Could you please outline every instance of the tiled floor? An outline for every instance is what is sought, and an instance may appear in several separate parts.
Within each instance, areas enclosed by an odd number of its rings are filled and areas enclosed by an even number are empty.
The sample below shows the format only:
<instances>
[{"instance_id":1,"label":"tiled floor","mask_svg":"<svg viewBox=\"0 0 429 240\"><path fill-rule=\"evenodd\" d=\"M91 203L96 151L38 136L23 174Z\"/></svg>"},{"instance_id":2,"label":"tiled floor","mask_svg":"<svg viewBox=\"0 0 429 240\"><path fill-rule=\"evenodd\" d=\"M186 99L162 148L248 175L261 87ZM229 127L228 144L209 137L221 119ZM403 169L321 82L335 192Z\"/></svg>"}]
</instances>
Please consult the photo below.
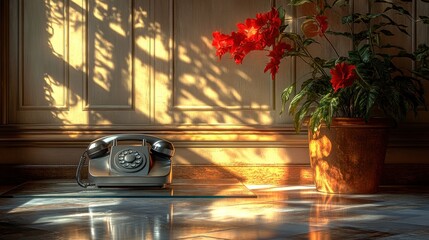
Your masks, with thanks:
<instances>
[{"instance_id":1,"label":"tiled floor","mask_svg":"<svg viewBox=\"0 0 429 240\"><path fill-rule=\"evenodd\" d=\"M258 186L246 186L259 197L252 198L114 198L0 198L0 239L138 239L429 239L429 187L382 187L380 193L369 195L328 195L316 192L313 186ZM4 185L0 192L6 190Z\"/></svg>"}]
</instances>

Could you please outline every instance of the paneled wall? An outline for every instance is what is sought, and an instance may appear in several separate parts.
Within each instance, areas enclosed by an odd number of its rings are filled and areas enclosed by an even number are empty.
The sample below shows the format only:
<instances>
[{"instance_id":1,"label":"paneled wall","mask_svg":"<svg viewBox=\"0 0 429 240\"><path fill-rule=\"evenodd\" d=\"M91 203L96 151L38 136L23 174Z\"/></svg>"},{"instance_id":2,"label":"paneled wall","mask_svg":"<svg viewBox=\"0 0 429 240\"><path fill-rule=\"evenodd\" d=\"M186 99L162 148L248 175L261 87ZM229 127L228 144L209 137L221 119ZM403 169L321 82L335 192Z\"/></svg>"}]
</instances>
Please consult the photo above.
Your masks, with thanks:
<instances>
[{"instance_id":1,"label":"paneled wall","mask_svg":"<svg viewBox=\"0 0 429 240\"><path fill-rule=\"evenodd\" d=\"M306 132L294 133L291 117L286 114L280 115L280 95L285 86L295 81L300 81L308 73L301 63L293 60L283 62L277 79L273 82L263 70L267 60L265 52L250 54L240 66L226 56L219 62L211 45L213 31L229 32L235 30L236 23L257 13L269 10L274 1L267 0L134 0L118 1L110 0L11 0L3 2L2 12L7 21L2 26L3 45L2 54L6 66L2 74L2 121L0 141L1 164L48 168L67 167L74 168L88 142L103 135L128 132L147 133L166 138L174 142L178 150L174 161L178 175L203 177L213 171L219 176L231 176L243 179L262 179L280 181L309 179ZM429 163L425 156L429 142L428 132L429 115L423 109L417 120L413 118L392 133L387 163ZM427 41L428 29L420 24L412 24L411 36L405 40L407 48L414 48L417 41ZM292 29L297 29L303 19L294 17L300 13L287 8L286 17L290 22ZM428 9L413 2L406 6L416 16L427 13ZM329 53L326 47L313 50ZM348 46L337 46L345 52ZM422 132L425 136L414 136Z\"/></svg>"}]
</instances>

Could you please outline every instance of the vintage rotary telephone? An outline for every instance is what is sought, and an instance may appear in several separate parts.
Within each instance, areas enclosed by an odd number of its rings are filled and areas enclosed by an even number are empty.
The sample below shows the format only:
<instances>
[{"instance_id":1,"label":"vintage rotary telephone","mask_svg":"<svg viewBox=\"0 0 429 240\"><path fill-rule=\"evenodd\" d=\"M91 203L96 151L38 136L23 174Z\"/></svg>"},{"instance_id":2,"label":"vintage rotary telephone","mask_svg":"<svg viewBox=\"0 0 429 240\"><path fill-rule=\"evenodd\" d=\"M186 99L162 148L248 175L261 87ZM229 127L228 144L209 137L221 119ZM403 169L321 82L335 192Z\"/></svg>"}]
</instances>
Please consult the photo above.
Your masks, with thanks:
<instances>
[{"instance_id":1,"label":"vintage rotary telephone","mask_svg":"<svg viewBox=\"0 0 429 240\"><path fill-rule=\"evenodd\" d=\"M88 147L81 157L76 172L76 180L79 185L85 188L89 186L104 187L133 186L140 186L163 187L171 183L172 175L171 176L172 169L171 158L175 152L173 144L166 140L158 138L153 136L140 134L119 134L107 136L97 139L90 143ZM88 183L81 182L81 171L86 159L86 154L90 160L88 164ZM139 141L139 145L118 145L118 141L122 141L126 142L133 141Z\"/></svg>"}]
</instances>

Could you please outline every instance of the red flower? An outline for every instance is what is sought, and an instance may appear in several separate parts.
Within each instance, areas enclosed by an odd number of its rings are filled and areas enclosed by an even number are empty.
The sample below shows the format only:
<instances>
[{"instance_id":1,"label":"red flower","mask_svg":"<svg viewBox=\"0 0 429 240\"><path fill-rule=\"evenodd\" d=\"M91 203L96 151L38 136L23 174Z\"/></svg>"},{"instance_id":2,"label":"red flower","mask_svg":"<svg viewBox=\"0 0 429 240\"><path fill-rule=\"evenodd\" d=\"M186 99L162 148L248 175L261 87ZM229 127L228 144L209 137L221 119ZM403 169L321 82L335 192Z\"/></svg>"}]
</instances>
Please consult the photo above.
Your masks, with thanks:
<instances>
[{"instance_id":1,"label":"red flower","mask_svg":"<svg viewBox=\"0 0 429 240\"><path fill-rule=\"evenodd\" d=\"M284 42L281 42L276 45L275 45L273 49L273 50L267 55L271 57L270 61L266 66L264 70L264 72L270 71L272 78L272 80L275 80L275 75L277 74L279 67L280 61L282 58L285 52L285 50L291 50L291 46L288 44Z\"/></svg>"},{"instance_id":2,"label":"red flower","mask_svg":"<svg viewBox=\"0 0 429 240\"><path fill-rule=\"evenodd\" d=\"M257 14L255 19L246 19L244 23L237 24L237 32L232 32L231 35L223 34L219 32L213 32L213 39L212 44L216 49L216 55L220 58L228 51L237 64L240 64L248 53L254 50L263 50L265 47L274 45L276 38L280 35L279 29L281 22L278 11L274 8L269 12Z\"/></svg>"},{"instance_id":3,"label":"red flower","mask_svg":"<svg viewBox=\"0 0 429 240\"><path fill-rule=\"evenodd\" d=\"M344 62L337 64L334 68L330 70L330 72L332 76L331 80L330 80L334 90L336 93L339 89L347 87L352 85L353 83L357 78L357 76L355 71L356 67L353 65L348 64Z\"/></svg>"},{"instance_id":4,"label":"red flower","mask_svg":"<svg viewBox=\"0 0 429 240\"><path fill-rule=\"evenodd\" d=\"M320 28L319 33L319 34L321 37L323 33L325 33L328 27L327 16L322 15L318 15L317 17L316 15L316 20Z\"/></svg>"},{"instance_id":5,"label":"red flower","mask_svg":"<svg viewBox=\"0 0 429 240\"><path fill-rule=\"evenodd\" d=\"M265 24L263 24L263 30L261 33L265 42L266 46L272 46L275 42L276 38L280 35L279 28L281 25L281 20L279 16L279 13L274 7L271 11L261 15L258 19L265 21Z\"/></svg>"},{"instance_id":6,"label":"red flower","mask_svg":"<svg viewBox=\"0 0 429 240\"><path fill-rule=\"evenodd\" d=\"M233 45L233 39L231 36L224 34L221 33L217 31L216 31L212 33L213 37L212 46L216 47L216 56L218 56L220 60L221 58L225 53L230 51Z\"/></svg>"},{"instance_id":7,"label":"red flower","mask_svg":"<svg viewBox=\"0 0 429 240\"><path fill-rule=\"evenodd\" d=\"M256 20L257 19L246 19L245 23L238 23L237 25L238 31L236 32L242 33L249 39L251 39L258 35L259 29L262 27L260 26L259 26Z\"/></svg>"},{"instance_id":8,"label":"red flower","mask_svg":"<svg viewBox=\"0 0 429 240\"><path fill-rule=\"evenodd\" d=\"M240 33L233 32L231 33L232 45L229 52L233 59L234 58L236 63L238 64L242 62L242 60L247 53L244 53L243 44L243 43L246 39L246 37L244 34Z\"/></svg>"}]
</instances>

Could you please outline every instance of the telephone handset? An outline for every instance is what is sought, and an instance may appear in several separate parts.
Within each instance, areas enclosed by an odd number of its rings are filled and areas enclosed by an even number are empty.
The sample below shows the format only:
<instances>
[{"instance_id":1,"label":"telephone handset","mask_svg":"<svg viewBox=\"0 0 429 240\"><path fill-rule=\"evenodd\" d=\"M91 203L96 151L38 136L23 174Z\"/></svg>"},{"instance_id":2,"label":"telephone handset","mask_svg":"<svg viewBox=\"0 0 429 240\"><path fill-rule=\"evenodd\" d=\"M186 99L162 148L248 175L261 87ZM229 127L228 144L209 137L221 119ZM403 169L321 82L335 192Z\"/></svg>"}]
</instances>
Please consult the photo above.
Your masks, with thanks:
<instances>
[{"instance_id":1,"label":"telephone handset","mask_svg":"<svg viewBox=\"0 0 429 240\"><path fill-rule=\"evenodd\" d=\"M130 186L165 186L171 183L172 175L171 177L172 168L171 159L174 155L175 151L173 144L166 140L149 135L139 134L120 134L102 137L90 143L86 151L82 155L76 173L76 178L77 182L80 186L85 187L92 185L99 187ZM86 159L86 155L90 159L88 166L88 177L89 183L83 183L81 180L81 171ZM121 145L117 143L120 141L139 141L139 145Z\"/></svg>"}]
</instances>

